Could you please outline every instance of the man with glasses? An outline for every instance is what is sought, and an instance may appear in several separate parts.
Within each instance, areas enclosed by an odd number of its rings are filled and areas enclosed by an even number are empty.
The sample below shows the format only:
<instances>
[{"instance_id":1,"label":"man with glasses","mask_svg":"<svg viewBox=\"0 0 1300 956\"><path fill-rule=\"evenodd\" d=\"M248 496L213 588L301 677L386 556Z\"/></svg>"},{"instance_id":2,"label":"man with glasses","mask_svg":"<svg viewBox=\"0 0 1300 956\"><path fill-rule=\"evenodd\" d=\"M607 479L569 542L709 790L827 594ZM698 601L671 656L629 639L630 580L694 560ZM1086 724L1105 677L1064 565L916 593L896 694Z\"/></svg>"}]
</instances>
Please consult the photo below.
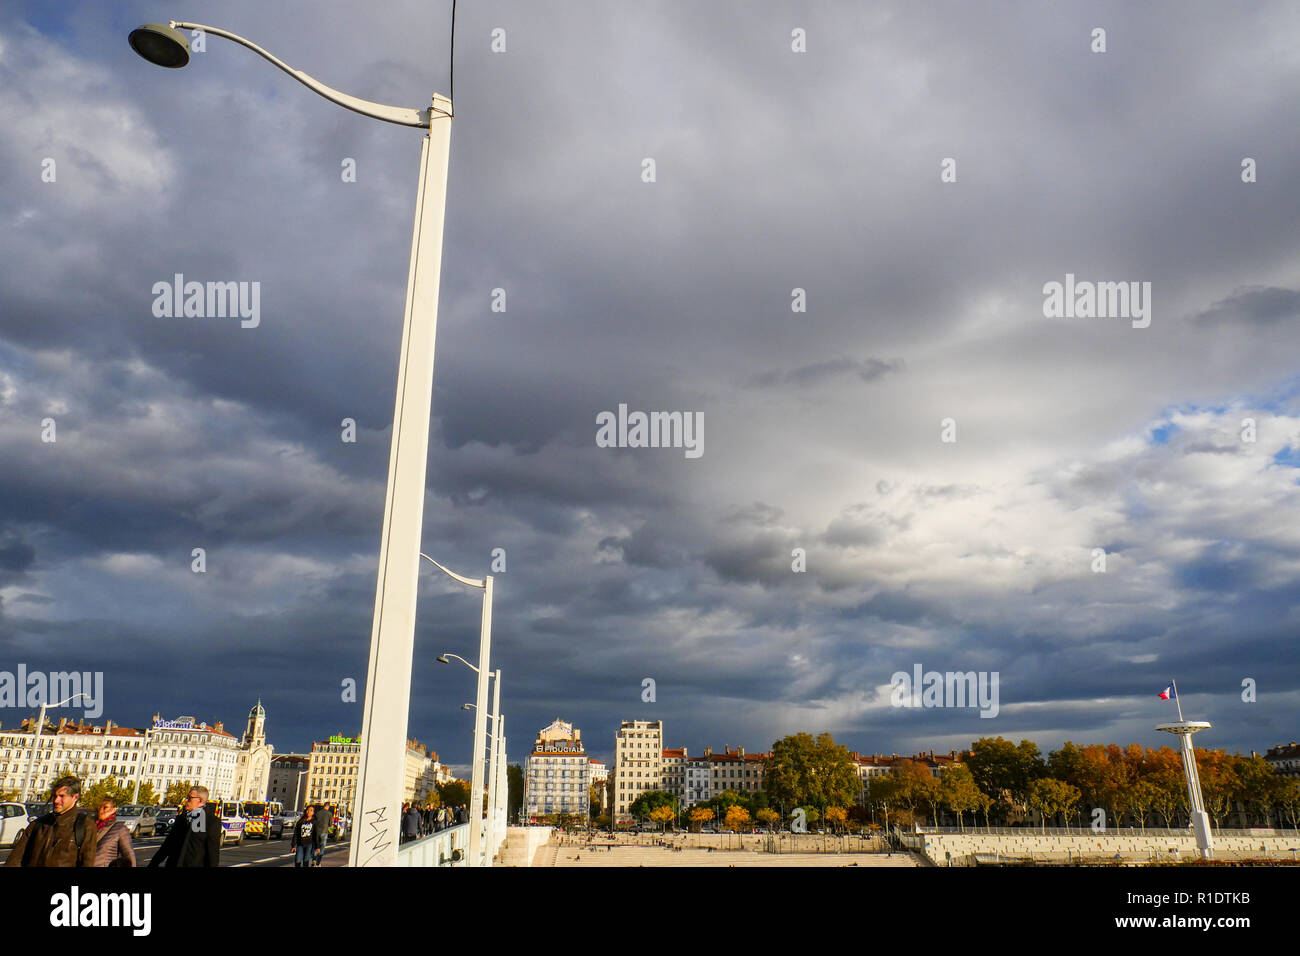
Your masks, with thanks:
<instances>
[{"instance_id":1,"label":"man with glasses","mask_svg":"<svg viewBox=\"0 0 1300 956\"><path fill-rule=\"evenodd\" d=\"M149 866L218 867L222 836L221 823L208 799L209 793L206 787L197 786L190 789L183 811L171 826L161 847L150 861Z\"/></svg>"}]
</instances>

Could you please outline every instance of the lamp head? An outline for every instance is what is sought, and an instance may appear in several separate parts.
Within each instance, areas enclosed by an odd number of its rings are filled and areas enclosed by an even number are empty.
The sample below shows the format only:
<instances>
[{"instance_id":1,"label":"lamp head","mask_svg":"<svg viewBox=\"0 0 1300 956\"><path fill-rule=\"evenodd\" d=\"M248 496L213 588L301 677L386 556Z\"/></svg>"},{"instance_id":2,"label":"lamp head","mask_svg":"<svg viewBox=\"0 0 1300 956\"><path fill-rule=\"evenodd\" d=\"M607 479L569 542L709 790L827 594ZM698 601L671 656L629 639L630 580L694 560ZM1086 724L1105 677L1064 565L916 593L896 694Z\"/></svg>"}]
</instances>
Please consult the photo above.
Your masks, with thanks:
<instances>
[{"instance_id":1,"label":"lamp head","mask_svg":"<svg viewBox=\"0 0 1300 956\"><path fill-rule=\"evenodd\" d=\"M436 662L446 664L450 663L449 659L445 655L441 655L436 658Z\"/></svg>"},{"instance_id":2,"label":"lamp head","mask_svg":"<svg viewBox=\"0 0 1300 956\"><path fill-rule=\"evenodd\" d=\"M474 709L474 705L468 703L462 704L462 710L468 711L469 710Z\"/></svg>"},{"instance_id":3,"label":"lamp head","mask_svg":"<svg viewBox=\"0 0 1300 956\"><path fill-rule=\"evenodd\" d=\"M167 24L149 23L135 29L129 35L130 45L141 57L158 66L175 69L186 66L191 58L188 40L184 34Z\"/></svg>"}]
</instances>

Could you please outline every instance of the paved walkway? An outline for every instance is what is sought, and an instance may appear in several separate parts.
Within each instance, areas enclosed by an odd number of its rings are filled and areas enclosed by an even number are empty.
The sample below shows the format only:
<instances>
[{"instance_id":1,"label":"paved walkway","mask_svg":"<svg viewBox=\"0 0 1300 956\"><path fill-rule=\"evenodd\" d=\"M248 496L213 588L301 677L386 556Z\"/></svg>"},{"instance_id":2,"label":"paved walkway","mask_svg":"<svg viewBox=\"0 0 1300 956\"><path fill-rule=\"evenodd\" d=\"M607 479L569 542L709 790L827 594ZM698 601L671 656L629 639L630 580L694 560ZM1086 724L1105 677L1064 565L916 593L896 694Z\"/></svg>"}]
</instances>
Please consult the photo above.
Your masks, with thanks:
<instances>
[{"instance_id":1,"label":"paved walkway","mask_svg":"<svg viewBox=\"0 0 1300 956\"><path fill-rule=\"evenodd\" d=\"M548 844L538 849L533 866L596 867L838 867L854 866L869 867L887 866L898 867L915 867L920 864L911 854L862 853L848 854L818 853L767 853L750 850L710 850L706 848L687 848L679 850L664 847L627 845L595 848Z\"/></svg>"}]
</instances>

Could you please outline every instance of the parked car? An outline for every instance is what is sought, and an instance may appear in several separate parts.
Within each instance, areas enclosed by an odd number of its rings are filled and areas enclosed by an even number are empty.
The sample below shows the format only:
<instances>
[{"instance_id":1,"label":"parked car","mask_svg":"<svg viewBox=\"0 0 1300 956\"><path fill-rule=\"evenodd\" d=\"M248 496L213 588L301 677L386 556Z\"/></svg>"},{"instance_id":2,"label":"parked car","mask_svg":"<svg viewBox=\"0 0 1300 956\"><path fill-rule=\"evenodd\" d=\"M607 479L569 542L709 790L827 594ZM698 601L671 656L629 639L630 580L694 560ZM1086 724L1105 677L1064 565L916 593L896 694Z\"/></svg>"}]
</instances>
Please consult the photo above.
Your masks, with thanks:
<instances>
[{"instance_id":1,"label":"parked car","mask_svg":"<svg viewBox=\"0 0 1300 956\"><path fill-rule=\"evenodd\" d=\"M52 803L30 802L25 804L27 811L27 818L29 823L34 821L51 812L53 808Z\"/></svg>"},{"instance_id":2,"label":"parked car","mask_svg":"<svg viewBox=\"0 0 1300 956\"><path fill-rule=\"evenodd\" d=\"M154 808L146 805L125 805L118 808L116 817L119 821L126 825L133 838L138 839L147 836L155 836L156 818Z\"/></svg>"},{"instance_id":3,"label":"parked car","mask_svg":"<svg viewBox=\"0 0 1300 956\"><path fill-rule=\"evenodd\" d=\"M28 810L24 804L16 802L2 802L0 806L0 847L9 847L13 845L28 826Z\"/></svg>"},{"instance_id":4,"label":"parked car","mask_svg":"<svg viewBox=\"0 0 1300 956\"><path fill-rule=\"evenodd\" d=\"M289 817L284 814L279 814L270 818L267 828L266 839L278 839L283 838L285 830Z\"/></svg>"},{"instance_id":5,"label":"parked car","mask_svg":"<svg viewBox=\"0 0 1300 956\"><path fill-rule=\"evenodd\" d=\"M154 822L154 832L156 836L165 836L179 815L179 810L176 808L162 808L156 811Z\"/></svg>"}]
</instances>

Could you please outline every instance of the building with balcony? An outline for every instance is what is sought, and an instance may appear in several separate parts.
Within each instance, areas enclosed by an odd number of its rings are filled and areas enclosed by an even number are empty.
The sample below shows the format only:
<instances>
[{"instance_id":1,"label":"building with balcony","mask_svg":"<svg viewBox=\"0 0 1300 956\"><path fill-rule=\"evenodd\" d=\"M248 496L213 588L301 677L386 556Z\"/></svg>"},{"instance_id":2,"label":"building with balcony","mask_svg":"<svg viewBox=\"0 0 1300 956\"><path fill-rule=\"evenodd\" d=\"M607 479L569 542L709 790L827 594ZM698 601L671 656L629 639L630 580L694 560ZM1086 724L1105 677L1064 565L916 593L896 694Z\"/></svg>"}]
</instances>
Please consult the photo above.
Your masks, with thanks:
<instances>
[{"instance_id":1,"label":"building with balcony","mask_svg":"<svg viewBox=\"0 0 1300 956\"><path fill-rule=\"evenodd\" d=\"M612 819L615 824L631 822L630 806L642 793L664 789L662 778L663 754L663 727L661 721L623 720L616 735L614 765L611 771L610 784Z\"/></svg>"},{"instance_id":2,"label":"building with balcony","mask_svg":"<svg viewBox=\"0 0 1300 956\"><path fill-rule=\"evenodd\" d=\"M588 815L590 806L591 764L581 740L581 732L570 723L557 719L539 732L525 767L524 815L531 820L538 820L554 814Z\"/></svg>"}]
</instances>

